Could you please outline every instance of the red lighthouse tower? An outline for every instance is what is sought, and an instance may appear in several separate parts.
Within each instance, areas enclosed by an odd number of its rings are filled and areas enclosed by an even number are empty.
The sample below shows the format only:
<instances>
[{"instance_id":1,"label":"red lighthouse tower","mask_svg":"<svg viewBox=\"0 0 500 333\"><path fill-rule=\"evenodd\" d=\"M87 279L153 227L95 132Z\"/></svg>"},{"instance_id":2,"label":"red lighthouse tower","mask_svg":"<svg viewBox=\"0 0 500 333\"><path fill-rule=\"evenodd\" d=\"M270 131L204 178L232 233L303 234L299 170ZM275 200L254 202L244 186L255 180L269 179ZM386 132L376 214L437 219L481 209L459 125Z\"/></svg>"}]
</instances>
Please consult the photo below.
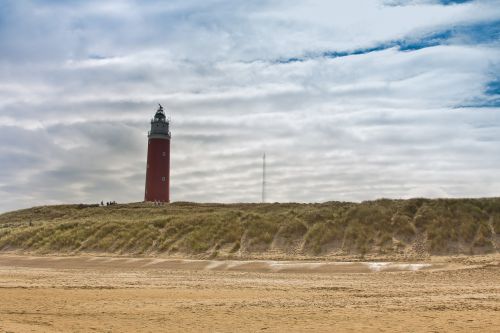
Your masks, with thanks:
<instances>
[{"instance_id":1,"label":"red lighthouse tower","mask_svg":"<svg viewBox=\"0 0 500 333\"><path fill-rule=\"evenodd\" d=\"M170 144L171 134L169 130L169 121L166 117L162 106L160 105L151 122L151 129L148 133L148 142L147 165L145 191L145 201L150 201L169 202L170 172Z\"/></svg>"}]
</instances>

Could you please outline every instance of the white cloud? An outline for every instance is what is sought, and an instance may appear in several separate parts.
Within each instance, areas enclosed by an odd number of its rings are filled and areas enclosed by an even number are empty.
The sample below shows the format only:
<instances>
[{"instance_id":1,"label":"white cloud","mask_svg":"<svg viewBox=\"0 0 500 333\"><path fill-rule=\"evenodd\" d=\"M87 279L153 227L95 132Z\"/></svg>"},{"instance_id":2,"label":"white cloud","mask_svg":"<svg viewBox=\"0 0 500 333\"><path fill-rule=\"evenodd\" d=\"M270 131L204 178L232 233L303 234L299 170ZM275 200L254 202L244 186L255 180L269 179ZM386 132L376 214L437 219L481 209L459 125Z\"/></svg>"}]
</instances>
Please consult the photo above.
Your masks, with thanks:
<instances>
[{"instance_id":1,"label":"white cloud","mask_svg":"<svg viewBox=\"0 0 500 333\"><path fill-rule=\"evenodd\" d=\"M415 195L480 196L498 195L499 181L495 177L500 166L500 118L498 108L455 108L485 98L483 91L498 63L500 48L497 43L463 43L456 37L437 46L402 52L396 47L374 52L335 58L318 56L323 52L368 48L397 39L418 38L447 29L500 19L500 12L494 1L479 1L444 7L429 2L389 7L378 1L355 1L341 4L319 1L197 2L73 2L54 4L12 1L0 8L0 191L0 210L54 202L142 201L147 127L157 102L163 103L172 117L172 200L207 201L259 201L261 154L267 151L269 178L268 198L272 201L362 200L383 197L406 197ZM303 61L281 63L277 60L303 56Z\"/></svg>"}]
</instances>

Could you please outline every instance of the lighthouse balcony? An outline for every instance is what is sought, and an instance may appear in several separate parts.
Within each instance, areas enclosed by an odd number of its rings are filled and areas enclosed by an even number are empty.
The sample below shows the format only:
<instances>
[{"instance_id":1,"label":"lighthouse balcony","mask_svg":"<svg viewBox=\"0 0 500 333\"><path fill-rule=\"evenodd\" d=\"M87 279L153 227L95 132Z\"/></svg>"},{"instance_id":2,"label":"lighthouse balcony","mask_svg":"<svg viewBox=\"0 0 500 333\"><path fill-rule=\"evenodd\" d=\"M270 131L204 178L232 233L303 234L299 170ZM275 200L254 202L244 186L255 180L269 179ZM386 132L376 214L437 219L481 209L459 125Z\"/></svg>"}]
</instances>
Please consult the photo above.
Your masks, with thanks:
<instances>
[{"instance_id":1,"label":"lighthouse balcony","mask_svg":"<svg viewBox=\"0 0 500 333\"><path fill-rule=\"evenodd\" d=\"M171 136L171 134L169 130L167 129L165 130L156 130L148 131L148 137L151 138L168 138L168 140Z\"/></svg>"}]
</instances>

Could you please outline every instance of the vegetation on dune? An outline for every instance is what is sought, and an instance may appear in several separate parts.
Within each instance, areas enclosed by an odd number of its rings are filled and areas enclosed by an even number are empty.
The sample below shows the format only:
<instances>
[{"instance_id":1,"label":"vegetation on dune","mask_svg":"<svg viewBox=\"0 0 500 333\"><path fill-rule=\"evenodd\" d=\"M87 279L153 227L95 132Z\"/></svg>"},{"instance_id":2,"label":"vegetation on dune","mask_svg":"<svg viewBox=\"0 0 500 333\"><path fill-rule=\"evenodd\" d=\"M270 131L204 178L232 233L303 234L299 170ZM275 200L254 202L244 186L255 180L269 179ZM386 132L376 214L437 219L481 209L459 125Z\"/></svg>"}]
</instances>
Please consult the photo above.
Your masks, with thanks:
<instances>
[{"instance_id":1,"label":"vegetation on dune","mask_svg":"<svg viewBox=\"0 0 500 333\"><path fill-rule=\"evenodd\" d=\"M36 207L0 215L0 250L14 250L50 253L103 252L118 254L158 254L192 256L247 256L269 252L295 255L398 254L409 256L423 256L431 254L466 254L496 252L500 229L500 198L483 199L426 199L392 200L384 199L359 203L332 202L317 204L200 204L181 202L161 206L139 203L101 207L93 205L67 205Z\"/></svg>"}]
</instances>

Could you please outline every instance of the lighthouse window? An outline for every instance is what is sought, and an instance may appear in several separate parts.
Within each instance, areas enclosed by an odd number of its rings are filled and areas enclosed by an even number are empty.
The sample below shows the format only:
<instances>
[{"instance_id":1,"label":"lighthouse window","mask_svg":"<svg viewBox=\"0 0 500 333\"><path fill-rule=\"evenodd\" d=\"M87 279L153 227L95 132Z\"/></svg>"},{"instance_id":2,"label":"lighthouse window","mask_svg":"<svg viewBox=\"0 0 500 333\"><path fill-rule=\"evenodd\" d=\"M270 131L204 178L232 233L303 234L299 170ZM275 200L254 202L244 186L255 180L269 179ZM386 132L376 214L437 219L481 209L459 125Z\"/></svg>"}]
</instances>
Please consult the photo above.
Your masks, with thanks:
<instances>
[{"instance_id":1,"label":"lighthouse window","mask_svg":"<svg viewBox=\"0 0 500 333\"><path fill-rule=\"evenodd\" d=\"M165 181L166 179L166 177L162 177L162 181Z\"/></svg>"},{"instance_id":2,"label":"lighthouse window","mask_svg":"<svg viewBox=\"0 0 500 333\"><path fill-rule=\"evenodd\" d=\"M164 156L166 156L166 152L162 152L162 156L166 157Z\"/></svg>"}]
</instances>

